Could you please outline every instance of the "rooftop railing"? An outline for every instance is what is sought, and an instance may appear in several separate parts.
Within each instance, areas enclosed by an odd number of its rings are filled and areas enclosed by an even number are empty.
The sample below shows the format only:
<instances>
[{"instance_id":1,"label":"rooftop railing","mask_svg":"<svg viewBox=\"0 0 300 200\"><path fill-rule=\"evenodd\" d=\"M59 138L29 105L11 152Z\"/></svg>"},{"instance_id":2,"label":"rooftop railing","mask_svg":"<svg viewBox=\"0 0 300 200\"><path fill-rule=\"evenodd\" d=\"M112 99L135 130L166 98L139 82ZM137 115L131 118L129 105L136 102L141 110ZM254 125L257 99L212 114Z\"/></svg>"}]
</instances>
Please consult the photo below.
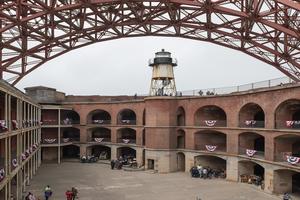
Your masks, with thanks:
<instances>
[{"instance_id":1,"label":"rooftop railing","mask_svg":"<svg viewBox=\"0 0 300 200\"><path fill-rule=\"evenodd\" d=\"M268 88L276 86L282 86L290 84L295 83L293 80L288 77L282 77L280 78L272 79L263 81L246 84L235 86L226 87L212 88L189 90L181 91L177 92L177 96L207 96L222 95L235 93L258 89L263 88Z\"/></svg>"}]
</instances>

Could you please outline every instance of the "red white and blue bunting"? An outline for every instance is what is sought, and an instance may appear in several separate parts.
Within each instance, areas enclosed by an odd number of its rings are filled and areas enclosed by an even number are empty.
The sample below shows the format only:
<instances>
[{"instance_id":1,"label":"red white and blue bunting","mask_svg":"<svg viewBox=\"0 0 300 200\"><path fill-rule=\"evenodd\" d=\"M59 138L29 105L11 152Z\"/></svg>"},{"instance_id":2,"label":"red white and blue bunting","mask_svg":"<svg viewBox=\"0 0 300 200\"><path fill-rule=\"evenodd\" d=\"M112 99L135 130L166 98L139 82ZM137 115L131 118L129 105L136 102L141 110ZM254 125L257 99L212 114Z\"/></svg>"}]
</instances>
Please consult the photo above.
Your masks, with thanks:
<instances>
[{"instance_id":1,"label":"red white and blue bunting","mask_svg":"<svg viewBox=\"0 0 300 200\"><path fill-rule=\"evenodd\" d=\"M129 124L130 122L130 120L122 120L122 124L123 123Z\"/></svg>"},{"instance_id":2,"label":"red white and blue bunting","mask_svg":"<svg viewBox=\"0 0 300 200\"><path fill-rule=\"evenodd\" d=\"M5 120L0 120L0 129L5 130L7 130L8 129L7 124Z\"/></svg>"},{"instance_id":3,"label":"red white and blue bunting","mask_svg":"<svg viewBox=\"0 0 300 200\"><path fill-rule=\"evenodd\" d=\"M5 171L2 167L0 170L0 181L4 179L5 175Z\"/></svg>"},{"instance_id":4,"label":"red white and blue bunting","mask_svg":"<svg viewBox=\"0 0 300 200\"><path fill-rule=\"evenodd\" d=\"M23 152L21 155L21 159L22 161L26 160L26 156Z\"/></svg>"},{"instance_id":5,"label":"red white and blue bunting","mask_svg":"<svg viewBox=\"0 0 300 200\"><path fill-rule=\"evenodd\" d=\"M104 120L93 120L93 123L98 124L103 124Z\"/></svg>"},{"instance_id":6,"label":"red white and blue bunting","mask_svg":"<svg viewBox=\"0 0 300 200\"><path fill-rule=\"evenodd\" d=\"M258 151L250 149L246 149L246 152L247 156L251 157L255 156L253 155Z\"/></svg>"},{"instance_id":7,"label":"red white and blue bunting","mask_svg":"<svg viewBox=\"0 0 300 200\"><path fill-rule=\"evenodd\" d=\"M206 149L211 152L214 152L216 150L217 146L211 145L205 145Z\"/></svg>"},{"instance_id":8,"label":"red white and blue bunting","mask_svg":"<svg viewBox=\"0 0 300 200\"><path fill-rule=\"evenodd\" d=\"M44 141L50 144L56 142L56 141L55 137L54 139L44 139Z\"/></svg>"},{"instance_id":9,"label":"red white and blue bunting","mask_svg":"<svg viewBox=\"0 0 300 200\"><path fill-rule=\"evenodd\" d=\"M215 125L217 121L218 120L204 120L205 124L210 127L215 126Z\"/></svg>"},{"instance_id":10,"label":"red white and blue bunting","mask_svg":"<svg viewBox=\"0 0 300 200\"><path fill-rule=\"evenodd\" d=\"M70 141L70 138L63 138L63 142L66 143Z\"/></svg>"},{"instance_id":11,"label":"red white and blue bunting","mask_svg":"<svg viewBox=\"0 0 300 200\"><path fill-rule=\"evenodd\" d=\"M256 124L256 120L246 120L245 123L247 126L255 125Z\"/></svg>"},{"instance_id":12,"label":"red white and blue bunting","mask_svg":"<svg viewBox=\"0 0 300 200\"><path fill-rule=\"evenodd\" d=\"M18 163L16 158L12 160L12 165L15 169L18 165Z\"/></svg>"},{"instance_id":13,"label":"red white and blue bunting","mask_svg":"<svg viewBox=\"0 0 300 200\"><path fill-rule=\"evenodd\" d=\"M294 165L300 162L300 157L288 156L286 156L287 162L289 162L289 163Z\"/></svg>"},{"instance_id":14,"label":"red white and blue bunting","mask_svg":"<svg viewBox=\"0 0 300 200\"><path fill-rule=\"evenodd\" d=\"M95 142L101 143L102 142L104 138L94 138Z\"/></svg>"},{"instance_id":15,"label":"red white and blue bunting","mask_svg":"<svg viewBox=\"0 0 300 200\"><path fill-rule=\"evenodd\" d=\"M131 141L128 139L123 139L123 143L129 144L128 143Z\"/></svg>"},{"instance_id":16,"label":"red white and blue bunting","mask_svg":"<svg viewBox=\"0 0 300 200\"><path fill-rule=\"evenodd\" d=\"M286 126L288 127L292 127L294 125L300 125L300 121L299 120L297 121L286 121Z\"/></svg>"}]
</instances>

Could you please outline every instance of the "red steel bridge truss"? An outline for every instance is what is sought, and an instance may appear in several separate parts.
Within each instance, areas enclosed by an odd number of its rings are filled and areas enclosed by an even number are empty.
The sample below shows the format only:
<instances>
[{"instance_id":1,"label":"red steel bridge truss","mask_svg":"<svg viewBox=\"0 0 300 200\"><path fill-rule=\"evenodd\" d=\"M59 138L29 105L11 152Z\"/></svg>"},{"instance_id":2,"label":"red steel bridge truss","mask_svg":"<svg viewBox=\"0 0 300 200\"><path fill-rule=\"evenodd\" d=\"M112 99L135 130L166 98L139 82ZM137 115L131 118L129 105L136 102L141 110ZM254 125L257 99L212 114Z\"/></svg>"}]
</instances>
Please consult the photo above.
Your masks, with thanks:
<instances>
[{"instance_id":1,"label":"red steel bridge truss","mask_svg":"<svg viewBox=\"0 0 300 200\"><path fill-rule=\"evenodd\" d=\"M241 51L275 67L295 81L300 82L300 2L295 0L148 0L144 1L134 0L0 0L0 77L15 85L23 77L47 61L72 50L97 42L127 37L150 36L170 36L205 41Z\"/></svg>"}]
</instances>

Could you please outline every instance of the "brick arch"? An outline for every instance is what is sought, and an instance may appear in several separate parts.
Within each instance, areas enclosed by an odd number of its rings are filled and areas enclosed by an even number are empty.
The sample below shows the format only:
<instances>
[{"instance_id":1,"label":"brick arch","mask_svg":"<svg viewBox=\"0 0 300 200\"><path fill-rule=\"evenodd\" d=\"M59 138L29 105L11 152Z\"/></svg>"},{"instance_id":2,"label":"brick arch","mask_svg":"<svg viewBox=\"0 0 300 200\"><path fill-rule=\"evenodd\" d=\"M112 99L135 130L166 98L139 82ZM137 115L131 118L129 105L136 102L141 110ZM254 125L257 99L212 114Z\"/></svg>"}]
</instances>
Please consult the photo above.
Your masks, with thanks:
<instances>
[{"instance_id":1,"label":"brick arch","mask_svg":"<svg viewBox=\"0 0 300 200\"><path fill-rule=\"evenodd\" d=\"M206 126L208 125L204 122L207 120L216 120L216 126L226 126L227 122L227 115L224 109L220 106L211 104L212 105L204 105L197 109L194 113L194 125Z\"/></svg>"},{"instance_id":2,"label":"brick arch","mask_svg":"<svg viewBox=\"0 0 300 200\"><path fill-rule=\"evenodd\" d=\"M256 127L261 128L265 126L265 112L263 108L257 103L251 102L247 102L240 107L239 112L239 121L240 127Z\"/></svg>"}]
</instances>

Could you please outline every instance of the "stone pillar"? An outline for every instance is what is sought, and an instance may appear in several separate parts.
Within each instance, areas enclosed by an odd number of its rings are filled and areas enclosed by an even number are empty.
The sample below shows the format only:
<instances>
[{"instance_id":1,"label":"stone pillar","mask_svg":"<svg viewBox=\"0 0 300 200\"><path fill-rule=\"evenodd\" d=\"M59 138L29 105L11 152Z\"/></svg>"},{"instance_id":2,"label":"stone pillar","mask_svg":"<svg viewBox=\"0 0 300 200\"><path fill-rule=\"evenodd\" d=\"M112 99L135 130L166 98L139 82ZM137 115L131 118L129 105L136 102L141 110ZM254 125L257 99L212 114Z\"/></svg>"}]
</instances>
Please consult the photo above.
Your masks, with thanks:
<instances>
[{"instance_id":1,"label":"stone pillar","mask_svg":"<svg viewBox=\"0 0 300 200\"><path fill-rule=\"evenodd\" d=\"M140 165L144 163L143 152L143 148L141 148L137 147L136 149L135 147L136 153L136 160L139 166Z\"/></svg>"},{"instance_id":2,"label":"stone pillar","mask_svg":"<svg viewBox=\"0 0 300 200\"><path fill-rule=\"evenodd\" d=\"M189 172L190 170L194 165L195 164L194 159L194 154L190 152L186 152L185 155L185 172Z\"/></svg>"},{"instance_id":3,"label":"stone pillar","mask_svg":"<svg viewBox=\"0 0 300 200\"><path fill-rule=\"evenodd\" d=\"M265 186L264 191L268 193L273 193L274 187L274 170L269 168L270 167L265 167L265 183L264 181Z\"/></svg>"},{"instance_id":4,"label":"stone pillar","mask_svg":"<svg viewBox=\"0 0 300 200\"><path fill-rule=\"evenodd\" d=\"M111 159L117 159L117 147L113 145L111 147Z\"/></svg>"},{"instance_id":5,"label":"stone pillar","mask_svg":"<svg viewBox=\"0 0 300 200\"><path fill-rule=\"evenodd\" d=\"M113 143L117 143L117 129L114 127L112 127L111 130L111 142Z\"/></svg>"},{"instance_id":6,"label":"stone pillar","mask_svg":"<svg viewBox=\"0 0 300 200\"><path fill-rule=\"evenodd\" d=\"M81 144L80 147L80 157L88 155L87 154L87 146L83 144Z\"/></svg>"},{"instance_id":7,"label":"stone pillar","mask_svg":"<svg viewBox=\"0 0 300 200\"><path fill-rule=\"evenodd\" d=\"M226 179L229 181L233 181L237 182L239 179L238 158L234 157L227 157L226 168Z\"/></svg>"}]
</instances>

